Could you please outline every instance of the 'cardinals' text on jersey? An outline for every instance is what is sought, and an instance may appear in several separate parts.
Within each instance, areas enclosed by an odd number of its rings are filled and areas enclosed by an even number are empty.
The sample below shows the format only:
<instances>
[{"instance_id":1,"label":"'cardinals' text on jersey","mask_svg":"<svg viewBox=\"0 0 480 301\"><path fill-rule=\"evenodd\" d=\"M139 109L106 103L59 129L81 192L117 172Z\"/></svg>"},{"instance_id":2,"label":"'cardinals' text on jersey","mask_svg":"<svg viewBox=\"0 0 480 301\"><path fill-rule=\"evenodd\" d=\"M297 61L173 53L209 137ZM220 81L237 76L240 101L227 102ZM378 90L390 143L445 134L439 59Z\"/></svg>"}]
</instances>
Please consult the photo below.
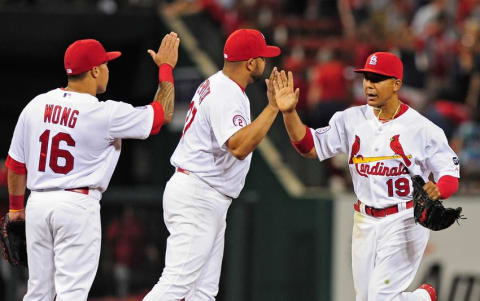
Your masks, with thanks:
<instances>
[{"instance_id":1,"label":"'cardinals' text on jersey","mask_svg":"<svg viewBox=\"0 0 480 301\"><path fill-rule=\"evenodd\" d=\"M377 208L383 208L411 200L413 191L410 175L422 175L426 180L431 172L436 182L443 175L459 176L459 168L457 156L450 147L443 131L412 108L406 107L406 111L396 118L384 123L378 120L371 106L364 105L337 112L330 120L329 127L313 131L316 151L320 160L326 159L340 153L348 154L348 162L356 195L364 204Z\"/></svg>"}]
</instances>

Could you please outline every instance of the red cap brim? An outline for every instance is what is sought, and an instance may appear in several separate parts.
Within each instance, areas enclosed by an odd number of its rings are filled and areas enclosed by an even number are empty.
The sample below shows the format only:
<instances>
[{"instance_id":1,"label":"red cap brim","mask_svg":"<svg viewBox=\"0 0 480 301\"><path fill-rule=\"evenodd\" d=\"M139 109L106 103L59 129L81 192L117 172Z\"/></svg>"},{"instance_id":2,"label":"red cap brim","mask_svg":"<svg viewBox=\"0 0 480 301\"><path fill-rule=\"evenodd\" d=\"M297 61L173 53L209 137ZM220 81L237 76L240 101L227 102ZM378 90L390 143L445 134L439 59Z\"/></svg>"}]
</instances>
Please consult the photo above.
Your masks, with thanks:
<instances>
[{"instance_id":1,"label":"red cap brim","mask_svg":"<svg viewBox=\"0 0 480 301\"><path fill-rule=\"evenodd\" d=\"M358 69L354 70L354 72L359 73L372 73L384 76L390 77L394 77L397 78L394 75L383 72L378 71L378 70L366 68L362 68L364 69Z\"/></svg>"},{"instance_id":2,"label":"red cap brim","mask_svg":"<svg viewBox=\"0 0 480 301\"><path fill-rule=\"evenodd\" d=\"M121 56L121 52L117 51L111 51L113 52L108 52L106 53L107 57L107 61L110 61L115 59Z\"/></svg>"},{"instance_id":3,"label":"red cap brim","mask_svg":"<svg viewBox=\"0 0 480 301\"><path fill-rule=\"evenodd\" d=\"M267 46L261 56L263 57L267 57L267 58L279 56L281 52L280 48L276 46Z\"/></svg>"}]
</instances>

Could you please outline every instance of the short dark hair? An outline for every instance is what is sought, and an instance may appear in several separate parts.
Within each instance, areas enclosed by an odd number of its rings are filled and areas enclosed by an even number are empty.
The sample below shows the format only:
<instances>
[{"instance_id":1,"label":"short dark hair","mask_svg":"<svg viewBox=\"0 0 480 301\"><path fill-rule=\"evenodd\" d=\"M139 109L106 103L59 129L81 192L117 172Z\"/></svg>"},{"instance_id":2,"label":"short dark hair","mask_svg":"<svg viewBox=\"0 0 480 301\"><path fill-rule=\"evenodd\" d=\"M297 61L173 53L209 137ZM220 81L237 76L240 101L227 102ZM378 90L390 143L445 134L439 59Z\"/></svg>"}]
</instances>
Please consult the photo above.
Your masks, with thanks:
<instances>
[{"instance_id":1,"label":"short dark hair","mask_svg":"<svg viewBox=\"0 0 480 301\"><path fill-rule=\"evenodd\" d=\"M66 76L68 77L68 81L76 81L81 80L85 78L88 71L87 72L79 73L81 74L71 75Z\"/></svg>"}]
</instances>

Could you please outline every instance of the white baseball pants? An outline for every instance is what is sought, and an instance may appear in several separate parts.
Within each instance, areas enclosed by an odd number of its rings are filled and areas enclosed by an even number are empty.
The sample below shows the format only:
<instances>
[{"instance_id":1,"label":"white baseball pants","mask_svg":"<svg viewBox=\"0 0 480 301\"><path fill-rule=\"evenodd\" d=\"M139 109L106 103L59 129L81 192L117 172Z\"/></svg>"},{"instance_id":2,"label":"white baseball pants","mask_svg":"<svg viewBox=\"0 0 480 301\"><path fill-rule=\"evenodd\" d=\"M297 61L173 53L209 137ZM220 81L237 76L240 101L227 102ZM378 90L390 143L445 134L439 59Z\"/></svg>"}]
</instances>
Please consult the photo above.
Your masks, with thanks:
<instances>
[{"instance_id":1,"label":"white baseball pants","mask_svg":"<svg viewBox=\"0 0 480 301\"><path fill-rule=\"evenodd\" d=\"M413 208L381 218L376 218L355 211L352 238L352 264L354 285L356 293L356 301L385 301L430 300L425 290L417 290L413 292L404 292L414 279L424 253L429 237L429 230L415 223L413 216Z\"/></svg>"},{"instance_id":2,"label":"white baseball pants","mask_svg":"<svg viewBox=\"0 0 480 301\"><path fill-rule=\"evenodd\" d=\"M99 194L95 197L75 192L59 190L60 191L38 192L32 191L26 206L26 232L29 276L27 293L23 301L52 301L56 297L56 301L86 301L98 267L101 243L101 232Z\"/></svg>"},{"instance_id":3,"label":"white baseball pants","mask_svg":"<svg viewBox=\"0 0 480 301\"><path fill-rule=\"evenodd\" d=\"M164 270L158 282L149 293L145 296L144 301L178 301L184 298L188 301L215 300L218 290L224 247L224 238L226 226L226 215L232 199L220 193L192 174L188 175L177 171L168 182L165 189L163 201L164 221L170 234L167 240Z\"/></svg>"}]
</instances>

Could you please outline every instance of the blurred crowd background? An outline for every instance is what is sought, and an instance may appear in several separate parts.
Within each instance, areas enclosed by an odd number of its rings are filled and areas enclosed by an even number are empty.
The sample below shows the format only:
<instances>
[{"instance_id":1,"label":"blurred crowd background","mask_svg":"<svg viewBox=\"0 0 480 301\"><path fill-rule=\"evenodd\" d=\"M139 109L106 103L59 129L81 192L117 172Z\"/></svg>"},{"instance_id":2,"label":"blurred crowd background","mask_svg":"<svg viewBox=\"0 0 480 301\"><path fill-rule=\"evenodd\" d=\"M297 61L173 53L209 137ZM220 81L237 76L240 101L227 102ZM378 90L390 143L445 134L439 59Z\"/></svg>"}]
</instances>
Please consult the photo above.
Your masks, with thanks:
<instances>
[{"instance_id":1,"label":"blurred crowd background","mask_svg":"<svg viewBox=\"0 0 480 301\"><path fill-rule=\"evenodd\" d=\"M149 0L0 0L0 65L2 76L1 156L6 157L16 119L27 102L38 94L65 84L63 53L67 45L78 38L97 38L110 50L121 50L124 57L110 65L110 82L108 92L99 98L121 100L137 105L148 103L156 89L156 72L144 50L158 46L161 37L171 29L165 19L181 20L191 33L194 42L182 36L182 52L175 72L176 88L176 122L165 127L157 138L146 141L129 141L123 146L120 162L102 204L103 242L102 257L98 275L91 292L92 300L119 300L138 300L158 279L162 267L167 233L162 221L161 196L165 183L173 172L168 160L179 138L187 106L196 88L206 76L196 62L199 53L191 51L191 43L206 54L216 67L221 68L223 61L223 43L231 32L239 28L255 28L261 30L269 42L281 47L282 55L269 62L265 76L275 66L294 72L295 83L301 90L298 110L303 120L313 128L326 126L334 112L365 103L362 87L362 77L353 73L354 69L363 65L368 55L374 51L391 51L400 56L404 64L404 80L400 95L401 100L421 112L444 130L452 148L458 153L461 163L460 195L476 195L480 189L480 0L177 0L171 1ZM262 218L258 212L266 190L279 184L257 183L258 179L273 178L275 173L258 174L258 169L273 168L256 158L244 192L232 208L231 218L242 230L235 234L228 233L223 277L236 280L222 280L219 300L254 300L259 286L256 281L264 276L251 275L254 270L237 275L240 267L231 262L240 257L253 266L264 259L256 256L262 231L256 228ZM304 186L307 194L351 192L351 182L345 158L339 157L321 163L306 160L297 155L291 146L279 116L269 135L284 164L291 170ZM8 267L2 259L1 267L0 300L18 300L25 290L26 272ZM246 89L252 103L252 115L257 115L266 104L264 83L257 83ZM306 241L325 234L316 232L299 238L297 251L305 244L305 256L315 257L317 252L331 252L318 245L312 247ZM2 213L7 211L6 172L4 166L0 173ZM293 281L312 283L326 275L320 273L311 279L306 275ZM243 291L243 298L230 299L237 286ZM317 293L306 289L304 300L329 300L309 298ZM312 259L304 264L308 268L322 260ZM329 235L321 240L326 244L332 239ZM240 251L227 246L240 244ZM293 284L289 289L299 291Z\"/></svg>"}]
</instances>

